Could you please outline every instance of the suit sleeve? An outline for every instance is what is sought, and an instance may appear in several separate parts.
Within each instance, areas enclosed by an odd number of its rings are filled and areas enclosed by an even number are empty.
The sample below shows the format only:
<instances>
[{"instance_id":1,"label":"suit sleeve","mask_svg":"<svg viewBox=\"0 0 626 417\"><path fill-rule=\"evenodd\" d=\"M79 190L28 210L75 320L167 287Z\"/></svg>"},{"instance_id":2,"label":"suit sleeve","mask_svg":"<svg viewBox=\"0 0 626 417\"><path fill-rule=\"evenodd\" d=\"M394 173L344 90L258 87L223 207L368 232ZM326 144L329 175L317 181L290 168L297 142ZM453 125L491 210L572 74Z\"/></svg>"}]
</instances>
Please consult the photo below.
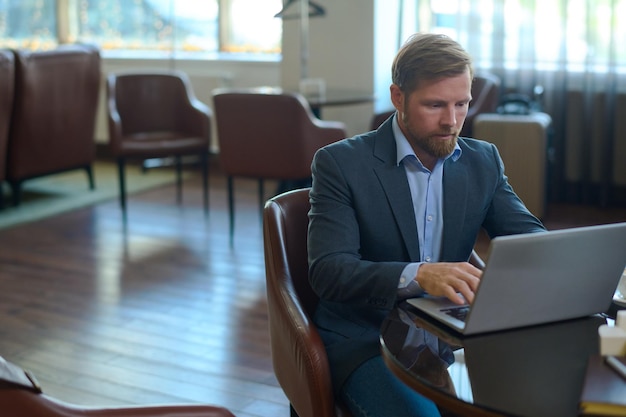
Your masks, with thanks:
<instances>
[{"instance_id":1,"label":"suit sleeve","mask_svg":"<svg viewBox=\"0 0 626 417\"><path fill-rule=\"evenodd\" d=\"M311 193L311 204L308 246L310 274L310 281L313 288L322 299L333 302L347 303L359 308L390 309L396 301L399 277L408 262L396 262L403 257L399 256L392 261L381 259L364 259L361 244L362 234L367 232L361 229L375 220L376 213L369 207L363 207L369 201L376 198L375 193L363 197L364 191L358 187L364 184L375 185L366 168L360 169L358 164L348 164L342 156L342 152L333 152L325 147L315 154L312 166L313 182ZM353 152L344 152L344 156L358 158ZM385 242L380 241L375 243L384 246ZM340 145L331 148L337 150ZM371 213L363 218L364 213ZM360 175L362 181L357 180Z\"/></svg>"},{"instance_id":2,"label":"suit sleeve","mask_svg":"<svg viewBox=\"0 0 626 417\"><path fill-rule=\"evenodd\" d=\"M505 173L505 168L503 162L495 145L490 144L491 152L491 156L494 160L498 171L497 175L498 181L483 226L491 238L492 237L503 235L538 232L545 231L543 224L528 209L512 188Z\"/></svg>"}]
</instances>

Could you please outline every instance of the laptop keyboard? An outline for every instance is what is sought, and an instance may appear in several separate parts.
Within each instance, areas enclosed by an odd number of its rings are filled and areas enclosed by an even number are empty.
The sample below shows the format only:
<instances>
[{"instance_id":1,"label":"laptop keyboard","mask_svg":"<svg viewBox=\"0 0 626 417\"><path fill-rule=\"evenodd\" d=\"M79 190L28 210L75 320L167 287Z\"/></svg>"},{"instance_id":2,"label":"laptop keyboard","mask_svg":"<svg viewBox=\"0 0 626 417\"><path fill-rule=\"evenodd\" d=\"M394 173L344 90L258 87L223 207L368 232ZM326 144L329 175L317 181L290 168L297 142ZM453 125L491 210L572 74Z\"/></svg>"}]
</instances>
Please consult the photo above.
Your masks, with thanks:
<instances>
[{"instance_id":1,"label":"laptop keyboard","mask_svg":"<svg viewBox=\"0 0 626 417\"><path fill-rule=\"evenodd\" d=\"M440 310L444 313L464 322L466 318L470 308L469 306L461 306L457 307L453 307Z\"/></svg>"}]
</instances>

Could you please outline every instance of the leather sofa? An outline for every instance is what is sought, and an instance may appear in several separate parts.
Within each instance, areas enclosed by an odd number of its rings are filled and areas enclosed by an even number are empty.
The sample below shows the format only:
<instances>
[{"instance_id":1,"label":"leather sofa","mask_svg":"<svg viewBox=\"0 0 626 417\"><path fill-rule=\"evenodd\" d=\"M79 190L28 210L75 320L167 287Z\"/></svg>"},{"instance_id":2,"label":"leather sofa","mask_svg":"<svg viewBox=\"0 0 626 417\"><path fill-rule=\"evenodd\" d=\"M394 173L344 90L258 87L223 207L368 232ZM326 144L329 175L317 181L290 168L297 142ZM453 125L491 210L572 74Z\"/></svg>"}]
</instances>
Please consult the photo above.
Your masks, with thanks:
<instances>
[{"instance_id":1,"label":"leather sofa","mask_svg":"<svg viewBox=\"0 0 626 417\"><path fill-rule=\"evenodd\" d=\"M94 132L101 78L100 55L97 47L74 44L60 46L53 50L41 51L15 50L15 84L13 109L8 139L8 150L6 162L6 180L11 186L14 206L19 204L22 183L28 179L75 169L86 169L90 187L94 188L92 168L96 148Z\"/></svg>"},{"instance_id":2,"label":"leather sofa","mask_svg":"<svg viewBox=\"0 0 626 417\"><path fill-rule=\"evenodd\" d=\"M15 61L13 51L6 49L0 51L0 210L3 206L3 190L2 186L6 176L6 165L9 128L13 106L15 74Z\"/></svg>"}]
</instances>

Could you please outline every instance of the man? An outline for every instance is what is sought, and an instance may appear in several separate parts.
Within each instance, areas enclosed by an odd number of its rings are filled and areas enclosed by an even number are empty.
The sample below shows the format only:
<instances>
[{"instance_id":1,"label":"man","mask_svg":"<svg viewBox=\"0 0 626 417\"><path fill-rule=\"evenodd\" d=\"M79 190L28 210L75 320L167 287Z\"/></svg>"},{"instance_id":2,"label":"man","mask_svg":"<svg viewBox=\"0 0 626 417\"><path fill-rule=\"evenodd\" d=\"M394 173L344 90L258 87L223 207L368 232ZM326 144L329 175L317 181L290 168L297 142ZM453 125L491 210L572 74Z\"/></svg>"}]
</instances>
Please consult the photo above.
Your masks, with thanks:
<instances>
[{"instance_id":1,"label":"man","mask_svg":"<svg viewBox=\"0 0 626 417\"><path fill-rule=\"evenodd\" d=\"M336 393L357 416L418 416L439 414L434 404L409 389L391 374L382 361L378 339L381 321L399 299L426 293L447 297L458 303L471 302L482 272L468 261L480 229L484 228L490 236L543 231L545 227L527 209L509 185L496 147L486 142L458 137L468 110L473 74L471 59L458 43L443 35L416 34L403 45L393 62L390 94L396 113L377 130L337 142L318 150L313 161L309 239L310 283L321 299L314 318L327 350Z\"/></svg>"}]
</instances>

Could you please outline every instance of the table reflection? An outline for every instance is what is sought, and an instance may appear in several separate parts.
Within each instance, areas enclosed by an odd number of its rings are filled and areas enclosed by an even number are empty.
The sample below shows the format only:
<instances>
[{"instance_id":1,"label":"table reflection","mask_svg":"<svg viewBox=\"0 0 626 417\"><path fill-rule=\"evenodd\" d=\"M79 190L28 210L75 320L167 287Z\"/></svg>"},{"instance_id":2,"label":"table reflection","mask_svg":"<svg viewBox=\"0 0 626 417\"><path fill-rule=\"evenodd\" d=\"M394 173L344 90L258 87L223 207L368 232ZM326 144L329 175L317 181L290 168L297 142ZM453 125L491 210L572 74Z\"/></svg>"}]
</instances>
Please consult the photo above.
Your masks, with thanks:
<instances>
[{"instance_id":1,"label":"table reflection","mask_svg":"<svg viewBox=\"0 0 626 417\"><path fill-rule=\"evenodd\" d=\"M415 325L409 313L405 310L395 309L384 323L382 334L395 336L386 340L388 349L394 353L394 358L404 367L411 370L434 386L442 389L453 390L453 386L447 368L455 361L452 346L433 334Z\"/></svg>"},{"instance_id":2,"label":"table reflection","mask_svg":"<svg viewBox=\"0 0 626 417\"><path fill-rule=\"evenodd\" d=\"M574 416L578 414L578 402L582 386L588 356L599 352L598 327L608 321L602 317L596 316L554 324L538 326L477 336L463 337L432 322L408 305L404 304L392 311L381 328L381 345L383 356L391 369L409 385L418 391L430 397L444 407L458 410L471 409L475 412L538 417Z\"/></svg>"}]
</instances>

